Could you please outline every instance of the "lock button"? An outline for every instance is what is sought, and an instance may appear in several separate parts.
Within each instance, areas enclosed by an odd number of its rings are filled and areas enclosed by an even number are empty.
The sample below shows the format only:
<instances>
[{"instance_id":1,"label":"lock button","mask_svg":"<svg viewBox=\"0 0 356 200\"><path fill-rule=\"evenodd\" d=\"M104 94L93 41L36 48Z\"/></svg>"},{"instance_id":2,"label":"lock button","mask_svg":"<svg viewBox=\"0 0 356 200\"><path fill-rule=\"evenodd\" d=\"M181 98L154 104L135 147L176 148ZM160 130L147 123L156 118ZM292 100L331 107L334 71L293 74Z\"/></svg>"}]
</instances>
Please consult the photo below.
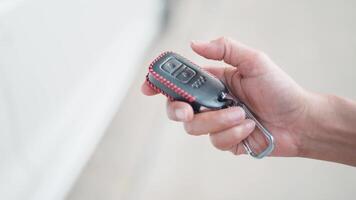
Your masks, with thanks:
<instances>
[{"instance_id":1,"label":"lock button","mask_svg":"<svg viewBox=\"0 0 356 200\"><path fill-rule=\"evenodd\" d=\"M178 60L174 58L171 58L168 60L162 65L161 66L162 69L170 74L172 74L178 69L181 67L182 63L178 61Z\"/></svg>"}]
</instances>

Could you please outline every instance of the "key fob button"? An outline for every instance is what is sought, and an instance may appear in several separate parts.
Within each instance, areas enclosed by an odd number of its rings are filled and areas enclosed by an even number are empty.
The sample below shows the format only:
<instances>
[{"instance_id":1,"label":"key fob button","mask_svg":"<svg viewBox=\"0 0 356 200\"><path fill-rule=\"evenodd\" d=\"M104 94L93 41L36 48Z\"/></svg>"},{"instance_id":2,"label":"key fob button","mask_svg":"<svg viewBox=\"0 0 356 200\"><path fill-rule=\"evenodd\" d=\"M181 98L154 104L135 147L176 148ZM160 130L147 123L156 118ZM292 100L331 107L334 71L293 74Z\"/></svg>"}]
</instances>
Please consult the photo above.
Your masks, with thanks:
<instances>
[{"instance_id":1,"label":"key fob button","mask_svg":"<svg viewBox=\"0 0 356 200\"><path fill-rule=\"evenodd\" d=\"M178 74L176 78L182 82L184 83L188 83L196 74L196 73L192 68L185 66L185 69L183 71Z\"/></svg>"},{"instance_id":2,"label":"key fob button","mask_svg":"<svg viewBox=\"0 0 356 200\"><path fill-rule=\"evenodd\" d=\"M151 64L146 78L149 83L154 89L159 91L170 98L172 100L184 101L191 104L195 112L199 112L199 107L205 107L211 109L220 109L226 107L226 102L217 100L222 93L228 93L226 86L218 79L199 67L199 66L193 63L181 56L172 52L166 52L155 59Z\"/></svg>"},{"instance_id":3,"label":"key fob button","mask_svg":"<svg viewBox=\"0 0 356 200\"><path fill-rule=\"evenodd\" d=\"M162 69L170 74L173 74L182 64L182 63L178 61L178 60L174 58L171 58L165 62L161 67Z\"/></svg>"}]
</instances>

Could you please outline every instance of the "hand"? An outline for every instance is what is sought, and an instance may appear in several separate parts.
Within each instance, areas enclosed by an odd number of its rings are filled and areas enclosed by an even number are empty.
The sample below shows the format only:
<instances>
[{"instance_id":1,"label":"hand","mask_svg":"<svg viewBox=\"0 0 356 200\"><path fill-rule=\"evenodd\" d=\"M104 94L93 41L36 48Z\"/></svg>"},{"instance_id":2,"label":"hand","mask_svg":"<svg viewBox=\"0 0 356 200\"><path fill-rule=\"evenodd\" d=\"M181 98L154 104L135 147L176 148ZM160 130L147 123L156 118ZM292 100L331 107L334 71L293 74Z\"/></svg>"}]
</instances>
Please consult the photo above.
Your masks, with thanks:
<instances>
[{"instance_id":1,"label":"hand","mask_svg":"<svg viewBox=\"0 0 356 200\"><path fill-rule=\"evenodd\" d=\"M219 67L209 67L205 69L223 81L235 96L237 96L251 108L253 112L257 114L263 125L269 129L275 138L275 149L271 154L275 156L299 156L300 136L299 132L306 109L305 100L307 93L300 87L262 52L253 49L233 40L224 37L210 42L192 42L191 47L198 54L208 59L218 60L222 60L229 65L223 68ZM251 119L245 119L245 113L240 107L233 107L221 110L204 112L194 115L193 111L190 105L184 102L172 101L168 101L167 106L168 117L173 120L184 122L185 130L192 135L200 135L209 134L213 145L220 150L227 150L237 154L245 153L240 142L250 135L249 142L253 148L264 148L265 142L260 131ZM148 85L144 84L142 88L143 93L147 95L152 95L156 94Z\"/></svg>"}]
</instances>

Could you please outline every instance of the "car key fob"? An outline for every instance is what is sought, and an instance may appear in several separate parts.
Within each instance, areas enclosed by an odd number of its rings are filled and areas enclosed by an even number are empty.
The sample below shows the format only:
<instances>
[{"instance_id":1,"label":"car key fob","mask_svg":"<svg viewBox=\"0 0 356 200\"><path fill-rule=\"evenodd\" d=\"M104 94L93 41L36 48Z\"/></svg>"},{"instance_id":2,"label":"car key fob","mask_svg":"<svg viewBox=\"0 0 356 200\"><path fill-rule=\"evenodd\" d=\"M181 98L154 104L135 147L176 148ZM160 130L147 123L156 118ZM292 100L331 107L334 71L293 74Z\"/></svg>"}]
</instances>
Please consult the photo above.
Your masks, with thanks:
<instances>
[{"instance_id":1,"label":"car key fob","mask_svg":"<svg viewBox=\"0 0 356 200\"><path fill-rule=\"evenodd\" d=\"M242 102L236 98L232 97L227 87L217 78L185 58L173 52L164 52L155 59L150 65L146 80L149 86L156 91L161 93L168 97L171 100L183 101L189 103L193 108L194 112L200 112L202 108L213 109L213 110L226 108L232 106L241 106L245 111L246 117L255 121L256 125L261 131L267 139L268 145L266 149L259 153L254 152L246 140L242 141L247 153L256 158L261 158L268 155L273 151L274 145L273 137L269 132L256 118L249 108ZM232 98L228 98L229 94Z\"/></svg>"},{"instance_id":2,"label":"car key fob","mask_svg":"<svg viewBox=\"0 0 356 200\"><path fill-rule=\"evenodd\" d=\"M228 92L224 84L216 78L181 56L171 52L166 52L162 54L151 64L147 78L149 85L173 100L185 101L191 104L195 112L199 112L201 106L211 109L220 109L226 107L226 102L219 101L219 97L223 94Z\"/></svg>"}]
</instances>

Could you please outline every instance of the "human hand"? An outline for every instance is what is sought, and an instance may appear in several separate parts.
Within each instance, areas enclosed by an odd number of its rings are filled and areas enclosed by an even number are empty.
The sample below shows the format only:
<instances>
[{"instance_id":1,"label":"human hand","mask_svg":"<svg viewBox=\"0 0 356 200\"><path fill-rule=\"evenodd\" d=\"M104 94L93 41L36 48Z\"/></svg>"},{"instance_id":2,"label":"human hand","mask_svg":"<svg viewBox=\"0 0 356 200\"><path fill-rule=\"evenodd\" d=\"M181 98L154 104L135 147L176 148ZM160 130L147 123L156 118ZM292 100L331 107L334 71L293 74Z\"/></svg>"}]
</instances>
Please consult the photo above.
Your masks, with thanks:
<instances>
[{"instance_id":1,"label":"human hand","mask_svg":"<svg viewBox=\"0 0 356 200\"><path fill-rule=\"evenodd\" d=\"M300 87L285 73L269 59L267 55L228 38L223 37L209 42L192 42L191 47L198 54L208 59L221 60L230 65L224 68L218 67L209 67L205 69L216 76L225 83L232 93L249 106L253 112L257 114L262 123L269 129L275 138L275 149L271 154L275 156L296 156L299 154L300 138L299 130L303 123L302 121L305 110L305 100L307 93ZM245 153L240 142L249 136L249 142L253 148L263 149L266 143L262 137L259 129L255 129L255 125L253 121L249 119L245 119L245 113L241 108L235 107L214 111L210 111L194 114L190 105L184 102L172 101L168 101L167 106L167 113L169 118L176 121L182 121L187 132L192 135L200 135L209 134L213 145L221 150L227 150L237 154ZM145 82L142 87L143 94L152 95L156 94Z\"/></svg>"}]
</instances>

